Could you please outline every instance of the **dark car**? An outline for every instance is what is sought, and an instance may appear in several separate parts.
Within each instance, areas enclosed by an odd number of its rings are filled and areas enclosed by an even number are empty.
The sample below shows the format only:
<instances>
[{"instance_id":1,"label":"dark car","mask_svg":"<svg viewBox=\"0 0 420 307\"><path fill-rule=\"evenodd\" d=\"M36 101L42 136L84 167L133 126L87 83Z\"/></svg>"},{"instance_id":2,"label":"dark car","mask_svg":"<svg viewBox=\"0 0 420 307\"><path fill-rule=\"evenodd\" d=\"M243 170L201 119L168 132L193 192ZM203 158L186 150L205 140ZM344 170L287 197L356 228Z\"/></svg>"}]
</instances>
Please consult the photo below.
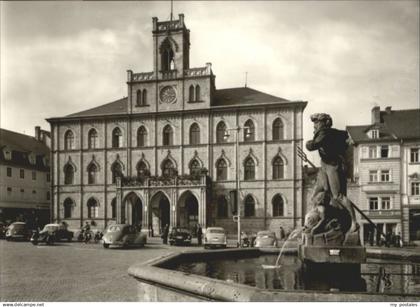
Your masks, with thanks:
<instances>
[{"instance_id":1,"label":"dark car","mask_svg":"<svg viewBox=\"0 0 420 307\"><path fill-rule=\"evenodd\" d=\"M6 240L29 240L31 236L31 233L27 226L25 222L15 222L11 224L8 226L5 236Z\"/></svg>"},{"instance_id":2,"label":"dark car","mask_svg":"<svg viewBox=\"0 0 420 307\"><path fill-rule=\"evenodd\" d=\"M192 236L190 231L188 229L176 227L174 229L173 227L169 235L169 244L172 245L190 245Z\"/></svg>"},{"instance_id":3,"label":"dark car","mask_svg":"<svg viewBox=\"0 0 420 307\"><path fill-rule=\"evenodd\" d=\"M64 240L71 241L74 235L74 233L73 232L68 230L66 225L62 224L46 224L41 232L45 232L54 233L56 242L57 241Z\"/></svg>"},{"instance_id":4,"label":"dark car","mask_svg":"<svg viewBox=\"0 0 420 307\"><path fill-rule=\"evenodd\" d=\"M147 238L146 233L138 232L134 226L126 224L115 224L108 226L102 238L104 248L108 248L111 246L116 246L125 247L136 246L143 247L147 242Z\"/></svg>"}]
</instances>

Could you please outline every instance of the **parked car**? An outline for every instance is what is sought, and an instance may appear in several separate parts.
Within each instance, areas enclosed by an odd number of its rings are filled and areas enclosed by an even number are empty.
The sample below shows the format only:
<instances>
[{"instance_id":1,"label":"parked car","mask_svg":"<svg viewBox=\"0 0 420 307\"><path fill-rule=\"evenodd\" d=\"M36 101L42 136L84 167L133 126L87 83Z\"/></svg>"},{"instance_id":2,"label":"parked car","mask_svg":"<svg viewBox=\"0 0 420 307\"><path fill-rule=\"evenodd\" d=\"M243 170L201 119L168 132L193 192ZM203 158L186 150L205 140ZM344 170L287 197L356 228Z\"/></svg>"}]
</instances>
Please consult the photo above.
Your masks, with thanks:
<instances>
[{"instance_id":1,"label":"parked car","mask_svg":"<svg viewBox=\"0 0 420 307\"><path fill-rule=\"evenodd\" d=\"M169 235L169 243L170 245L174 245L187 244L187 245L191 244L192 235L190 231L189 230L184 228L174 227L171 231Z\"/></svg>"},{"instance_id":2,"label":"parked car","mask_svg":"<svg viewBox=\"0 0 420 307\"><path fill-rule=\"evenodd\" d=\"M271 231L259 231L257 234L255 241L255 247L277 247L277 239L275 233Z\"/></svg>"},{"instance_id":3,"label":"parked car","mask_svg":"<svg viewBox=\"0 0 420 307\"><path fill-rule=\"evenodd\" d=\"M33 245L37 245L40 243L45 243L48 245L53 245L56 240L56 230L50 228L50 229L43 227L45 228L41 231L37 230L33 230L32 233L32 237L31 235L30 241Z\"/></svg>"},{"instance_id":4,"label":"parked car","mask_svg":"<svg viewBox=\"0 0 420 307\"><path fill-rule=\"evenodd\" d=\"M5 237L7 241L12 240L29 240L31 236L31 233L27 226L25 222L15 222L11 224L10 224L6 231Z\"/></svg>"},{"instance_id":5,"label":"parked car","mask_svg":"<svg viewBox=\"0 0 420 307\"><path fill-rule=\"evenodd\" d=\"M210 247L219 247L226 248L227 244L227 240L226 233L224 229L220 227L208 227L206 231L204 237L204 248L206 249Z\"/></svg>"},{"instance_id":6,"label":"parked car","mask_svg":"<svg viewBox=\"0 0 420 307\"><path fill-rule=\"evenodd\" d=\"M145 233L139 232L137 231L135 226L130 225L126 224L114 224L109 226L108 226L102 238L104 248L107 248L111 246L118 246L125 247L134 246L138 246L143 247L147 242L147 237Z\"/></svg>"},{"instance_id":7,"label":"parked car","mask_svg":"<svg viewBox=\"0 0 420 307\"><path fill-rule=\"evenodd\" d=\"M72 241L74 234L73 232L68 230L66 225L62 224L46 224L43 229L40 233L47 232L51 234L55 232L55 240L58 241L63 240Z\"/></svg>"}]
</instances>

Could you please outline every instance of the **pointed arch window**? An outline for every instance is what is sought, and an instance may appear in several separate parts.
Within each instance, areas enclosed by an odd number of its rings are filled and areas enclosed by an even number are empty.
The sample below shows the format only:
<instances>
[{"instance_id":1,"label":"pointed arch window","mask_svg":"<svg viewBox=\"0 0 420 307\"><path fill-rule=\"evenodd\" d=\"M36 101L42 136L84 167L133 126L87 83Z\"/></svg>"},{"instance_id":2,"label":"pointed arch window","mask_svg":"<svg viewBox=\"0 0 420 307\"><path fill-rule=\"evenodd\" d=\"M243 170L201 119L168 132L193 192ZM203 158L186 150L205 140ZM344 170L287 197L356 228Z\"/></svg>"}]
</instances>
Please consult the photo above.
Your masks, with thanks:
<instances>
[{"instance_id":1,"label":"pointed arch window","mask_svg":"<svg viewBox=\"0 0 420 307\"><path fill-rule=\"evenodd\" d=\"M245 170L244 176L244 180L254 180L255 178L255 164L254 160L250 157L249 157L245 160L244 164Z\"/></svg>"},{"instance_id":2,"label":"pointed arch window","mask_svg":"<svg viewBox=\"0 0 420 307\"><path fill-rule=\"evenodd\" d=\"M98 134L96 130L97 129L90 129L88 135L88 147L89 149L93 149L98 148Z\"/></svg>"},{"instance_id":3,"label":"pointed arch window","mask_svg":"<svg viewBox=\"0 0 420 307\"><path fill-rule=\"evenodd\" d=\"M198 160L196 159L195 159L191 161L190 166L190 175L194 175L196 176L201 174L201 166Z\"/></svg>"},{"instance_id":4,"label":"pointed arch window","mask_svg":"<svg viewBox=\"0 0 420 307\"><path fill-rule=\"evenodd\" d=\"M167 159L163 162L162 167L162 175L166 177L175 177L177 172L173 163L170 159Z\"/></svg>"},{"instance_id":5,"label":"pointed arch window","mask_svg":"<svg viewBox=\"0 0 420 307\"><path fill-rule=\"evenodd\" d=\"M226 137L227 133L227 129L226 124L222 121L223 122L219 122L216 128L216 143L226 143L228 138Z\"/></svg>"},{"instance_id":6,"label":"pointed arch window","mask_svg":"<svg viewBox=\"0 0 420 307\"><path fill-rule=\"evenodd\" d=\"M99 216L99 205L96 199L92 198L90 198L87 203L88 214L88 218L98 218Z\"/></svg>"},{"instance_id":7,"label":"pointed arch window","mask_svg":"<svg viewBox=\"0 0 420 307\"><path fill-rule=\"evenodd\" d=\"M114 219L116 218L116 198L113 198L111 202L111 218Z\"/></svg>"},{"instance_id":8,"label":"pointed arch window","mask_svg":"<svg viewBox=\"0 0 420 307\"><path fill-rule=\"evenodd\" d=\"M216 168L217 172L216 173L216 180L227 180L227 165L226 161L222 158L217 161Z\"/></svg>"},{"instance_id":9,"label":"pointed arch window","mask_svg":"<svg viewBox=\"0 0 420 307\"><path fill-rule=\"evenodd\" d=\"M190 127L190 143L191 145L195 145L200 144L200 128L198 124L197 123L193 123Z\"/></svg>"},{"instance_id":10,"label":"pointed arch window","mask_svg":"<svg viewBox=\"0 0 420 307\"><path fill-rule=\"evenodd\" d=\"M272 132L273 134L272 136L273 140L280 140L284 139L284 126L282 120L279 118L277 118L273 123L273 128Z\"/></svg>"},{"instance_id":11,"label":"pointed arch window","mask_svg":"<svg viewBox=\"0 0 420 307\"><path fill-rule=\"evenodd\" d=\"M200 101L201 99L201 90L199 85L196 85L195 90L195 101Z\"/></svg>"},{"instance_id":12,"label":"pointed arch window","mask_svg":"<svg viewBox=\"0 0 420 307\"><path fill-rule=\"evenodd\" d=\"M144 126L140 126L137 132L137 145L138 147L142 147L147 146L147 131L145 127Z\"/></svg>"},{"instance_id":13,"label":"pointed arch window","mask_svg":"<svg viewBox=\"0 0 420 307\"><path fill-rule=\"evenodd\" d=\"M149 173L148 167L144 161L140 161L137 165L137 176L140 177L147 176Z\"/></svg>"},{"instance_id":14,"label":"pointed arch window","mask_svg":"<svg viewBox=\"0 0 420 307\"><path fill-rule=\"evenodd\" d=\"M64 184L73 184L74 182L74 173L75 171L73 166L69 163L65 165L64 170Z\"/></svg>"},{"instance_id":15,"label":"pointed arch window","mask_svg":"<svg viewBox=\"0 0 420 307\"><path fill-rule=\"evenodd\" d=\"M192 85L190 85L189 90L189 101L191 102L195 101L195 99L194 94L195 94L194 90L194 86Z\"/></svg>"},{"instance_id":16,"label":"pointed arch window","mask_svg":"<svg viewBox=\"0 0 420 307\"><path fill-rule=\"evenodd\" d=\"M72 213L74 204L73 200L69 198L66 198L63 204L64 210L64 218L70 218L72 217Z\"/></svg>"},{"instance_id":17,"label":"pointed arch window","mask_svg":"<svg viewBox=\"0 0 420 307\"><path fill-rule=\"evenodd\" d=\"M141 90L137 90L136 95L136 106L141 106L142 104L142 95Z\"/></svg>"},{"instance_id":18,"label":"pointed arch window","mask_svg":"<svg viewBox=\"0 0 420 307\"><path fill-rule=\"evenodd\" d=\"M273 161L273 166L272 164L273 170L273 179L283 179L284 177L284 164L283 159L279 156L277 156Z\"/></svg>"},{"instance_id":19,"label":"pointed arch window","mask_svg":"<svg viewBox=\"0 0 420 307\"><path fill-rule=\"evenodd\" d=\"M122 177L123 173L122 171L122 167L120 163L118 162L114 162L112 165L111 169L112 175L112 183L115 184L116 182L116 178L118 177Z\"/></svg>"},{"instance_id":20,"label":"pointed arch window","mask_svg":"<svg viewBox=\"0 0 420 307\"><path fill-rule=\"evenodd\" d=\"M145 88L142 93L142 104L140 105L146 106L147 104L147 91Z\"/></svg>"},{"instance_id":21,"label":"pointed arch window","mask_svg":"<svg viewBox=\"0 0 420 307\"><path fill-rule=\"evenodd\" d=\"M65 134L65 150L71 150L75 148L74 145L74 135L72 131L70 130L68 130Z\"/></svg>"},{"instance_id":22,"label":"pointed arch window","mask_svg":"<svg viewBox=\"0 0 420 307\"><path fill-rule=\"evenodd\" d=\"M250 142L255 140L255 128L254 124L252 120L248 120L245 122L244 129L244 141L246 142Z\"/></svg>"},{"instance_id":23,"label":"pointed arch window","mask_svg":"<svg viewBox=\"0 0 420 307\"><path fill-rule=\"evenodd\" d=\"M225 196L221 195L223 196L219 196L217 202L217 216L220 218L224 218L228 217L228 203Z\"/></svg>"},{"instance_id":24,"label":"pointed arch window","mask_svg":"<svg viewBox=\"0 0 420 307\"><path fill-rule=\"evenodd\" d=\"M90 163L88 167L88 184L96 184L97 182L98 172L98 168L96 164L94 163Z\"/></svg>"},{"instance_id":25,"label":"pointed arch window","mask_svg":"<svg viewBox=\"0 0 420 307\"><path fill-rule=\"evenodd\" d=\"M245 198L244 207L244 216L247 217L251 217L255 216L255 202L254 198L250 195L249 195Z\"/></svg>"},{"instance_id":26,"label":"pointed arch window","mask_svg":"<svg viewBox=\"0 0 420 307\"><path fill-rule=\"evenodd\" d=\"M278 194L277 194L273 197L272 202L272 208L273 212L272 213L273 217L284 216L284 202L282 197Z\"/></svg>"},{"instance_id":27,"label":"pointed arch window","mask_svg":"<svg viewBox=\"0 0 420 307\"><path fill-rule=\"evenodd\" d=\"M161 47L162 50L161 55L161 70L163 71L167 71L175 68L174 65L174 53L168 40L165 40L162 46Z\"/></svg>"},{"instance_id":28,"label":"pointed arch window","mask_svg":"<svg viewBox=\"0 0 420 307\"><path fill-rule=\"evenodd\" d=\"M169 125L168 125L164 127L163 132L163 145L165 146L169 146L173 145L173 130L171 126Z\"/></svg>"},{"instance_id":29,"label":"pointed arch window","mask_svg":"<svg viewBox=\"0 0 420 307\"><path fill-rule=\"evenodd\" d=\"M113 130L112 135L112 147L114 148L118 148L122 147L122 133L120 129L120 128L117 127Z\"/></svg>"}]
</instances>

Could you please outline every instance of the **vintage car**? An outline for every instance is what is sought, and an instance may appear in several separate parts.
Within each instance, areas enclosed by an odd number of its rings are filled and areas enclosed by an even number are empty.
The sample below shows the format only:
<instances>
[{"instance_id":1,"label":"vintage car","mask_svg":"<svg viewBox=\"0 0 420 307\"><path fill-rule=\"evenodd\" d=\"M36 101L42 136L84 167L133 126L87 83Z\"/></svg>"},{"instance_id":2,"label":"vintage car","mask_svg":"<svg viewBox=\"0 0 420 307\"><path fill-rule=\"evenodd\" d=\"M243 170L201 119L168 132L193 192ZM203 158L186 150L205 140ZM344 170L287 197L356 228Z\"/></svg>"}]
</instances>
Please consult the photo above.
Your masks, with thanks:
<instances>
[{"instance_id":1,"label":"vintage car","mask_svg":"<svg viewBox=\"0 0 420 307\"><path fill-rule=\"evenodd\" d=\"M137 246L143 247L147 242L147 237L145 233L139 232L137 231L136 227L128 224L112 224L114 225L109 225L106 229L104 234L102 238L103 246L105 248L112 246L118 246L122 247Z\"/></svg>"},{"instance_id":2,"label":"vintage car","mask_svg":"<svg viewBox=\"0 0 420 307\"><path fill-rule=\"evenodd\" d=\"M187 244L187 245L191 244L191 242L192 236L190 231L184 228L174 227L169 234L169 238L168 238L170 246L171 245L176 245Z\"/></svg>"},{"instance_id":3,"label":"vintage car","mask_svg":"<svg viewBox=\"0 0 420 307\"><path fill-rule=\"evenodd\" d=\"M224 229L220 227L211 227L207 228L205 233L204 236L204 248L206 249L210 247L219 247L226 248L227 244L227 239L226 234Z\"/></svg>"},{"instance_id":4,"label":"vintage car","mask_svg":"<svg viewBox=\"0 0 420 307\"><path fill-rule=\"evenodd\" d=\"M31 236L31 232L28 228L25 222L15 222L11 224L10 224L6 230L5 239L9 241L10 240L29 240Z\"/></svg>"},{"instance_id":5,"label":"vintage car","mask_svg":"<svg viewBox=\"0 0 420 307\"><path fill-rule=\"evenodd\" d=\"M74 234L73 232L68 230L66 225L64 224L46 224L43 229L40 233L49 232L47 233L54 234L54 236L56 241L65 240L70 241L68 242L72 241Z\"/></svg>"},{"instance_id":6,"label":"vintage car","mask_svg":"<svg viewBox=\"0 0 420 307\"><path fill-rule=\"evenodd\" d=\"M254 246L257 247L277 247L277 239L275 233L271 231L259 231L256 237Z\"/></svg>"}]
</instances>

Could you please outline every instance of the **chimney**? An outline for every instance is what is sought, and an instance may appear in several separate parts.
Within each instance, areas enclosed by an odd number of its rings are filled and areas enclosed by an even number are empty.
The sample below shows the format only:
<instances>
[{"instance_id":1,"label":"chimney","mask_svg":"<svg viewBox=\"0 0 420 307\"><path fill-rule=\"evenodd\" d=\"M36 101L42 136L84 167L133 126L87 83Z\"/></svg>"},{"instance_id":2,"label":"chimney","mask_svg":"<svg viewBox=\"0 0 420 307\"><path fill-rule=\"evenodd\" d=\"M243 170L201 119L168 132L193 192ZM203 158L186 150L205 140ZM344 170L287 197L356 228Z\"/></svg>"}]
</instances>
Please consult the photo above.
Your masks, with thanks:
<instances>
[{"instance_id":1,"label":"chimney","mask_svg":"<svg viewBox=\"0 0 420 307\"><path fill-rule=\"evenodd\" d=\"M41 141L41 130L40 126L35 126L35 138L37 141Z\"/></svg>"},{"instance_id":2,"label":"chimney","mask_svg":"<svg viewBox=\"0 0 420 307\"><path fill-rule=\"evenodd\" d=\"M371 113L372 111L372 124L379 124L380 122L380 108L379 106L375 106L374 108L373 106Z\"/></svg>"},{"instance_id":3,"label":"chimney","mask_svg":"<svg viewBox=\"0 0 420 307\"><path fill-rule=\"evenodd\" d=\"M391 113L391 109L392 107L391 106L387 106L385 109L386 113L389 114Z\"/></svg>"}]
</instances>

